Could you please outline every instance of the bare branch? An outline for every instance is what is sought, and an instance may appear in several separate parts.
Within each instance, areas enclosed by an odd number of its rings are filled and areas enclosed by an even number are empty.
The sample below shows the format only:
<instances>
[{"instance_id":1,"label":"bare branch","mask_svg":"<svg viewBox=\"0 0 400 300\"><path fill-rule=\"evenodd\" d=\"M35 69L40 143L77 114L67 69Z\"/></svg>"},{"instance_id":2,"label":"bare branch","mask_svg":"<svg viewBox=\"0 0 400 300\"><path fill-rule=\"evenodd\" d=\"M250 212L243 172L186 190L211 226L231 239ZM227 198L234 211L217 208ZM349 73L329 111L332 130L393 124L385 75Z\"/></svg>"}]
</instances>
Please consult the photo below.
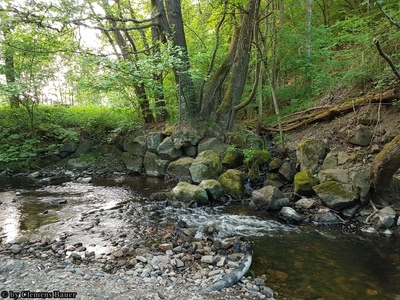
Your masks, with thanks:
<instances>
[{"instance_id":1,"label":"bare branch","mask_svg":"<svg viewBox=\"0 0 400 300\"><path fill-rule=\"evenodd\" d=\"M394 20L384 11L382 7L379 3L379 1L376 1L376 3L379 8L384 15L389 21L390 23L396 27L397 27L398 30L400 30L400 24L398 23Z\"/></svg>"},{"instance_id":2,"label":"bare branch","mask_svg":"<svg viewBox=\"0 0 400 300\"><path fill-rule=\"evenodd\" d=\"M391 68L396 77L400 80L400 74L397 68L394 64L392 60L388 57L386 53L385 54L379 42L375 37L373 40L373 41L376 46L378 51L380 55L381 56L385 59Z\"/></svg>"}]
</instances>

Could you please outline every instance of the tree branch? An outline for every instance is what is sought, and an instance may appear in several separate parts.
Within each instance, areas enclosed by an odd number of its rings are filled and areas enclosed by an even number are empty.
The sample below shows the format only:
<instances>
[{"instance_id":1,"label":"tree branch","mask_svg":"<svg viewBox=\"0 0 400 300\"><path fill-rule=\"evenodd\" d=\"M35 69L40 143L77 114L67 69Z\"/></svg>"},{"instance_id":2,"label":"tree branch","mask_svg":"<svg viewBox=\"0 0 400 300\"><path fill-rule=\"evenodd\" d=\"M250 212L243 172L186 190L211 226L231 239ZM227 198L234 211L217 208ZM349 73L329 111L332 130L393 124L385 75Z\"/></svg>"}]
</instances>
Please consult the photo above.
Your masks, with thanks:
<instances>
[{"instance_id":1,"label":"tree branch","mask_svg":"<svg viewBox=\"0 0 400 300\"><path fill-rule=\"evenodd\" d=\"M379 2L380 1L376 1L376 3L379 8L384 15L389 21L390 23L396 27L397 27L398 30L400 30L400 24L399 24L388 15L383 9Z\"/></svg>"},{"instance_id":2,"label":"tree branch","mask_svg":"<svg viewBox=\"0 0 400 300\"><path fill-rule=\"evenodd\" d=\"M400 80L400 74L396 67L392 61L383 50L379 42L375 37L373 40L373 41L376 46L378 51L380 55L381 56L385 59L391 68L396 77Z\"/></svg>"}]
</instances>

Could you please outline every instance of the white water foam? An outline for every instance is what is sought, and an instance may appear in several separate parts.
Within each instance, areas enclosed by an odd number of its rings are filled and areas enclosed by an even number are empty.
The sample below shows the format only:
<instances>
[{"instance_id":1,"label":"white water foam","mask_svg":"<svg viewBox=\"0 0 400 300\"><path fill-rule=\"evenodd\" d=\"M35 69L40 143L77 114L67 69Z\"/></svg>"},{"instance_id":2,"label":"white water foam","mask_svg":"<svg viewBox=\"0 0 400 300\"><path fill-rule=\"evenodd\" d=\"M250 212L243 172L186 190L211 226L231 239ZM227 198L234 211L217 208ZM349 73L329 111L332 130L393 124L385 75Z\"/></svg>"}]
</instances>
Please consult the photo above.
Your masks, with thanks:
<instances>
[{"instance_id":1,"label":"white water foam","mask_svg":"<svg viewBox=\"0 0 400 300\"><path fill-rule=\"evenodd\" d=\"M187 223L189 227L193 227L198 229L196 236L196 238L202 238L204 234L204 229L211 227L215 228L215 237L222 240L234 237L244 237L273 235L284 232L301 232L298 228L290 225L284 224L274 220L263 219L256 216L241 215L224 213L222 207L212 208L178 208L168 207L163 210L162 217L162 223L174 222L181 220Z\"/></svg>"}]
</instances>

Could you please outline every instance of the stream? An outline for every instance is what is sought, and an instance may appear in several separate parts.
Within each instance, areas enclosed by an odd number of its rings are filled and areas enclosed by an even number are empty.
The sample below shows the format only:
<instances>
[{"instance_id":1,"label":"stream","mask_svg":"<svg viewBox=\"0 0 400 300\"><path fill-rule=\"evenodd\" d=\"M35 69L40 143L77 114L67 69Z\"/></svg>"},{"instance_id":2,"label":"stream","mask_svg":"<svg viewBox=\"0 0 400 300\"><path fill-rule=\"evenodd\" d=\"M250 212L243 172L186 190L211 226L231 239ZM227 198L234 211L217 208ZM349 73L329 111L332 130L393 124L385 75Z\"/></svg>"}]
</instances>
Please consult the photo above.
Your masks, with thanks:
<instances>
[{"instance_id":1,"label":"stream","mask_svg":"<svg viewBox=\"0 0 400 300\"><path fill-rule=\"evenodd\" d=\"M3 242L10 242L22 234L31 239L48 238L53 239L63 235L76 236L77 241L83 240L96 251L109 251L111 246L107 245L100 239L100 235L91 234L90 225L83 217L89 215L99 215L131 201L143 209L141 214L135 217L143 224L157 224L162 227L178 220L186 222L190 227L198 228L197 238L202 238L202 227L212 224L217 230L214 236L222 241L242 237L250 240L253 245L254 256L250 274L264 277L267 284L276 292L275 299L333 299L342 300L383 299L400 300L400 240L397 238L347 234L337 228L305 226L293 226L281 223L271 216L256 216L246 208L238 206L197 208L179 208L167 207L157 212L155 221L154 209L145 209L155 205L141 199L148 197L151 193L167 189L168 185L158 178L134 177L116 181L103 179L95 180L93 184L70 182L64 182L57 185L36 186L32 181L11 179L0 181L0 197L2 213L0 217L0 236ZM114 227L116 233L126 229L127 225L122 219L101 219L101 225L111 232ZM21 196L15 193L15 189L20 189Z\"/></svg>"}]
</instances>

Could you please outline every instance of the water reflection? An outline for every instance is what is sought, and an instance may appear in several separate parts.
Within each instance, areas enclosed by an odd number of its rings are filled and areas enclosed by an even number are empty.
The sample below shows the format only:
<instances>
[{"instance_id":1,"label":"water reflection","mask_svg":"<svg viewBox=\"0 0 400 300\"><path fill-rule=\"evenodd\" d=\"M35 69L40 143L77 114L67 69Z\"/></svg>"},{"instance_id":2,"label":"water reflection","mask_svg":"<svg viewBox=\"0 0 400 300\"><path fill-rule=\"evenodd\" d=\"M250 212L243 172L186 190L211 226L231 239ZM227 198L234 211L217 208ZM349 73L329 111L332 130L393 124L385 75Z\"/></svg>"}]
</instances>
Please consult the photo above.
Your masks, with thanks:
<instances>
[{"instance_id":1,"label":"water reflection","mask_svg":"<svg viewBox=\"0 0 400 300\"><path fill-rule=\"evenodd\" d=\"M19 208L19 204L16 197L14 193L10 192L0 192L0 201L2 202L1 207L2 212L0 215L0 226L2 229L1 235L3 242L10 242L14 240L19 234L20 228L19 229L21 214Z\"/></svg>"}]
</instances>

